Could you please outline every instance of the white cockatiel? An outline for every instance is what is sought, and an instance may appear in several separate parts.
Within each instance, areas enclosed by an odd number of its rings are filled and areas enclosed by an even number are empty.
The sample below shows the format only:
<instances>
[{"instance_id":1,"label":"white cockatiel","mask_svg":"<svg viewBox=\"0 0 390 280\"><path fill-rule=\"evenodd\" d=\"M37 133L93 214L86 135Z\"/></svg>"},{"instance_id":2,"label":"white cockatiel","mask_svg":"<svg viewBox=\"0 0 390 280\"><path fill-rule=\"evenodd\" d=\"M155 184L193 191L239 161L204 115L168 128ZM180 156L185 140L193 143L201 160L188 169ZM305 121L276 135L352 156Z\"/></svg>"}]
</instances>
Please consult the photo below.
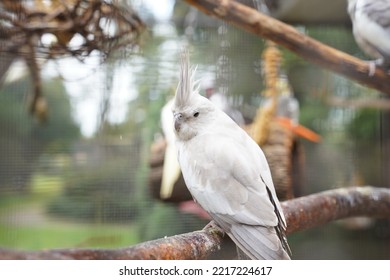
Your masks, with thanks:
<instances>
[{"instance_id":1,"label":"white cockatiel","mask_svg":"<svg viewBox=\"0 0 390 280\"><path fill-rule=\"evenodd\" d=\"M368 55L376 59L375 63L389 69L390 67L390 0L348 0L348 9L353 25L353 33L356 41L360 48ZM373 69L369 71L372 72Z\"/></svg>"},{"instance_id":2,"label":"white cockatiel","mask_svg":"<svg viewBox=\"0 0 390 280\"><path fill-rule=\"evenodd\" d=\"M174 124L179 163L187 186L193 197L212 218L230 237L241 250L251 259L289 259L289 249L285 235L286 222L275 191L268 163L262 151L252 138L229 117L206 98L198 94L198 89L193 80L195 71L189 67L189 61L188 52L183 52L181 59L180 81L177 89L173 106Z\"/></svg>"}]
</instances>

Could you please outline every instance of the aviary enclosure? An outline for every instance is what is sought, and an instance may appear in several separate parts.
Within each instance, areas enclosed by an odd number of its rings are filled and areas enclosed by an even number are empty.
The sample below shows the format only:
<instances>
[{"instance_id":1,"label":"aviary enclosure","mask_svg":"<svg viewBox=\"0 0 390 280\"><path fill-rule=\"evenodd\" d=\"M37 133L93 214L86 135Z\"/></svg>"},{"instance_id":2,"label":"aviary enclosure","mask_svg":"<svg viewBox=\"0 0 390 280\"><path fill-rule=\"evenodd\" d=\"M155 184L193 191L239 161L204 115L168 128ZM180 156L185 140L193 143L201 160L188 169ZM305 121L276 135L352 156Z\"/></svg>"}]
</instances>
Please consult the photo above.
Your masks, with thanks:
<instances>
[{"instance_id":1,"label":"aviary enclosure","mask_svg":"<svg viewBox=\"0 0 390 280\"><path fill-rule=\"evenodd\" d=\"M205 95L209 87L228 99L229 106L242 113L242 125L264 150L267 156L288 223L288 237L294 259L388 259L390 238L389 143L390 76L378 67L372 76L364 56L353 39L345 4L330 0L328 9L323 8L322 1L293 1L285 7L277 1L161 1L161 7L151 1L40 0L30 1L3 1L0 5L0 108L0 259L235 259L235 248L192 201L180 176L174 181L168 194L161 191L167 141L160 124L161 110L174 93L177 82L178 54L183 47L190 48L193 63L198 65L197 77L213 82L201 88ZM287 110L281 104L288 101L295 105ZM314 11L311 5L319 5Z\"/></svg>"}]
</instances>

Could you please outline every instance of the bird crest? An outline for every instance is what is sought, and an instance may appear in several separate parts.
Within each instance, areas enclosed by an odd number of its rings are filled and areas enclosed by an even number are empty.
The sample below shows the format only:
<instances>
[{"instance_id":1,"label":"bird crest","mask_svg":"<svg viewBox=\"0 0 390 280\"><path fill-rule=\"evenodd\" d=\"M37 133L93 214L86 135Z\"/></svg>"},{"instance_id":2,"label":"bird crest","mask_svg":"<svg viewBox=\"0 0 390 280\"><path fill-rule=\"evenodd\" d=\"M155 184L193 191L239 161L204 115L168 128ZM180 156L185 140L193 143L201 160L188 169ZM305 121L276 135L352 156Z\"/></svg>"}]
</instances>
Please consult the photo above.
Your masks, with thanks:
<instances>
[{"instance_id":1,"label":"bird crest","mask_svg":"<svg viewBox=\"0 0 390 280\"><path fill-rule=\"evenodd\" d=\"M195 97L199 90L199 82L194 81L195 71L196 73L196 68L190 67L189 54L188 50L182 50L180 57L180 73L178 86L176 90L175 97L174 108L178 109L182 109L186 107L191 103L191 99Z\"/></svg>"}]
</instances>

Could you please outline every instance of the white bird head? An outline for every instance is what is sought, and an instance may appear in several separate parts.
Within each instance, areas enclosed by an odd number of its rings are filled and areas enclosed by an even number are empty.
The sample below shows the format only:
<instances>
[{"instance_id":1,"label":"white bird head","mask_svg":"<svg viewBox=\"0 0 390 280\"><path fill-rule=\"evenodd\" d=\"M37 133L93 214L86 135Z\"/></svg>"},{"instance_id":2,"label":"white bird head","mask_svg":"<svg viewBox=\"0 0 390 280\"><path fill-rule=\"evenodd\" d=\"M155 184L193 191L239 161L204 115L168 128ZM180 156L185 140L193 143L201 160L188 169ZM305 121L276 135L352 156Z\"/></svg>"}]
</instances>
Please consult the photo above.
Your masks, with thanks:
<instances>
[{"instance_id":1,"label":"white bird head","mask_svg":"<svg viewBox=\"0 0 390 280\"><path fill-rule=\"evenodd\" d=\"M199 94L199 83L194 81L194 78L196 69L189 66L189 54L186 50L181 53L181 61L180 76L173 107L174 125L176 135L179 140L188 140L194 137L210 123L215 117L216 107L207 99Z\"/></svg>"}]
</instances>

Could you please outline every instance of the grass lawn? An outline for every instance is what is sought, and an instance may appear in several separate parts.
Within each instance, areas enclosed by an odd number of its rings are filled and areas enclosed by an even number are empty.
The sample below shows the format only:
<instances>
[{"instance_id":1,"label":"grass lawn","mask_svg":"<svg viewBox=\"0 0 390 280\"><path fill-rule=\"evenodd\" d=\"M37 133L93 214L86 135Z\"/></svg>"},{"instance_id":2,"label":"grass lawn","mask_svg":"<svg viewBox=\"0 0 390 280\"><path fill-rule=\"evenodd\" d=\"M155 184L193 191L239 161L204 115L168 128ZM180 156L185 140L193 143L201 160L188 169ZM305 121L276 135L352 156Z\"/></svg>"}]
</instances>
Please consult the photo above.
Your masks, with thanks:
<instances>
[{"instance_id":1,"label":"grass lawn","mask_svg":"<svg viewBox=\"0 0 390 280\"><path fill-rule=\"evenodd\" d=\"M83 247L96 248L110 248L125 247L137 243L138 238L135 229L131 227L104 225L100 226L92 225L70 224L64 225L47 224L38 227L34 226L16 226L0 225L0 246L9 248L33 250L56 248L79 248Z\"/></svg>"},{"instance_id":2,"label":"grass lawn","mask_svg":"<svg viewBox=\"0 0 390 280\"><path fill-rule=\"evenodd\" d=\"M82 247L97 248L112 248L123 247L138 243L137 228L135 226L127 224L121 225L113 224L94 224L77 222L73 222L68 220L64 221L47 215L44 209L48 202L55 196L59 194L63 185L63 181L60 177L52 176L38 175L33 176L31 192L27 194L1 194L0 199L0 247L33 250L56 248L78 248Z\"/></svg>"},{"instance_id":3,"label":"grass lawn","mask_svg":"<svg viewBox=\"0 0 390 280\"><path fill-rule=\"evenodd\" d=\"M48 201L51 197L58 195L61 191L63 185L63 181L61 177L57 176L50 176L37 174L32 177L31 182L31 188L29 192L24 194L16 193L8 193L2 192L0 195L0 216L4 211L8 211L13 208L17 208L33 203L44 203Z\"/></svg>"}]
</instances>

